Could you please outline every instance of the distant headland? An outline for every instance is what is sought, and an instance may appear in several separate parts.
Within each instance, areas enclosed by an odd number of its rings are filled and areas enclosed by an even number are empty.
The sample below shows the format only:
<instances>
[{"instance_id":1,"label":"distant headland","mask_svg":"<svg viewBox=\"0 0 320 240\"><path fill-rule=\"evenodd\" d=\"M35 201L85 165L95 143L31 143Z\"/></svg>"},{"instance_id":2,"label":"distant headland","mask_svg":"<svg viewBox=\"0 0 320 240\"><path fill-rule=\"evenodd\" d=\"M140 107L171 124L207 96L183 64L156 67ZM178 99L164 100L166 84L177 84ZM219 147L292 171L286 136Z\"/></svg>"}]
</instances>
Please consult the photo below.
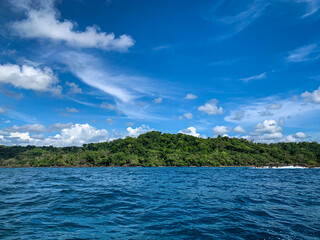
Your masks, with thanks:
<instances>
[{"instance_id":1,"label":"distant headland","mask_svg":"<svg viewBox=\"0 0 320 240\"><path fill-rule=\"evenodd\" d=\"M210 166L214 167L225 166L281 167L286 166L316 167L320 167L320 144L316 142L284 143L274 143L270 144L256 143L243 139L225 137L209 138L197 138L189 135L181 134L172 134L154 131L139 135L137 138L128 137L108 142L84 144L81 148L73 146L60 148L51 146L38 147L34 146L6 146L0 145L0 167L94 167L139 166L146 167L169 166Z\"/></svg>"}]
</instances>

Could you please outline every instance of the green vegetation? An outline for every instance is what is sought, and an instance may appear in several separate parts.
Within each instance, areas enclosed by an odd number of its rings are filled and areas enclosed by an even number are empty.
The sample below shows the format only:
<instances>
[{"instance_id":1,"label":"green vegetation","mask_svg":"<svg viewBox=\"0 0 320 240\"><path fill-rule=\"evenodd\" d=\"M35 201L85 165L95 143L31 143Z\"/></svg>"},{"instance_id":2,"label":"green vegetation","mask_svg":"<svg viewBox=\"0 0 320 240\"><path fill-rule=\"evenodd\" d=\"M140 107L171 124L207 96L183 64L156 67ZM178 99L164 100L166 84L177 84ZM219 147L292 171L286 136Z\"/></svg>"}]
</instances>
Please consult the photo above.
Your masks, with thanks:
<instances>
[{"instance_id":1,"label":"green vegetation","mask_svg":"<svg viewBox=\"0 0 320 240\"><path fill-rule=\"evenodd\" d=\"M25 146L27 147L14 146L10 147L0 145L0 166L7 167L46 167L61 166L65 167L70 166L184 166L271 166L294 165L307 166L311 167L320 166L320 144L316 142L286 143L267 144L255 143L242 139L224 137L210 138L204 139L182 134L171 134L152 131L135 138L128 137L124 139L120 139L109 142L85 144L81 147L68 147L58 148L50 146L45 147Z\"/></svg>"}]
</instances>

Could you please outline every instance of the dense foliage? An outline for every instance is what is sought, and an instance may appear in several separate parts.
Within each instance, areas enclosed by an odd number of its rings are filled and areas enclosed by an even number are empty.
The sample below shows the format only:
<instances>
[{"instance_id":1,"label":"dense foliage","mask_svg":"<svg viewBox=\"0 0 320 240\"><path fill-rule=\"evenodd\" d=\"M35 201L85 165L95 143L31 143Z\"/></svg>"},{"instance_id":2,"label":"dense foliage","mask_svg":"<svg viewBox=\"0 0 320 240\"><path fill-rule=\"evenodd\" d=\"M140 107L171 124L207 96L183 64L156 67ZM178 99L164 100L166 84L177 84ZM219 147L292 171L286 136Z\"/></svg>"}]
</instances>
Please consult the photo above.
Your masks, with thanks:
<instances>
[{"instance_id":1,"label":"dense foliage","mask_svg":"<svg viewBox=\"0 0 320 240\"><path fill-rule=\"evenodd\" d=\"M278 166L283 165L320 166L320 144L316 142L286 143L266 144L260 143L256 143L243 139L224 137L210 138L204 139L182 134L170 134L153 131L143 134L136 138L128 137L124 139L120 139L109 142L85 144L81 147L68 147L58 148L50 146L42 147L28 146L24 147L18 146L0 146L0 166L52 167L53 166Z\"/></svg>"}]
</instances>

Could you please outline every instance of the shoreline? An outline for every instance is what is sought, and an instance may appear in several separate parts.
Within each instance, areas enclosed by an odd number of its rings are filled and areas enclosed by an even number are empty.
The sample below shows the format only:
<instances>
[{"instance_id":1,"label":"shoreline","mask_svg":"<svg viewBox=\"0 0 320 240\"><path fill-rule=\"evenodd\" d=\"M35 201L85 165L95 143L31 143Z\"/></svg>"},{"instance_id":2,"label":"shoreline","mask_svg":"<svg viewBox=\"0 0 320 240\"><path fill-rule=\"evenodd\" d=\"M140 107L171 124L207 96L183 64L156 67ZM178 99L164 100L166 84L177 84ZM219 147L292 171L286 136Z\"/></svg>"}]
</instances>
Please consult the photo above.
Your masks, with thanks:
<instances>
[{"instance_id":1,"label":"shoreline","mask_svg":"<svg viewBox=\"0 0 320 240\"><path fill-rule=\"evenodd\" d=\"M296 166L292 165L274 166L263 166L259 167L250 165L251 166L40 166L36 167L32 166L0 166L0 170L2 168L180 168L230 168L244 168L265 169L320 169L320 166Z\"/></svg>"}]
</instances>

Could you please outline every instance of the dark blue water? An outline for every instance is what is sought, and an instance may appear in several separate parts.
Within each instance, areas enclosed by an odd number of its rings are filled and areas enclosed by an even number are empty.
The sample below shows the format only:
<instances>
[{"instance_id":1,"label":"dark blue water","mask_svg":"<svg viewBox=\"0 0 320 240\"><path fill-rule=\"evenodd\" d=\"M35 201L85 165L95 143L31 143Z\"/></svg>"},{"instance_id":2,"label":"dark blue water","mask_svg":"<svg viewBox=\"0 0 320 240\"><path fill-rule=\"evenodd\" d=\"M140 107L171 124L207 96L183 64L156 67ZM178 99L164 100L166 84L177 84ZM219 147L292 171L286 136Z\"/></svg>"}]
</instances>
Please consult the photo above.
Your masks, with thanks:
<instances>
[{"instance_id":1,"label":"dark blue water","mask_svg":"<svg viewBox=\"0 0 320 240\"><path fill-rule=\"evenodd\" d=\"M0 169L0 239L7 239L320 239L320 169L261 169L239 168L23 168L18 169Z\"/></svg>"}]
</instances>

